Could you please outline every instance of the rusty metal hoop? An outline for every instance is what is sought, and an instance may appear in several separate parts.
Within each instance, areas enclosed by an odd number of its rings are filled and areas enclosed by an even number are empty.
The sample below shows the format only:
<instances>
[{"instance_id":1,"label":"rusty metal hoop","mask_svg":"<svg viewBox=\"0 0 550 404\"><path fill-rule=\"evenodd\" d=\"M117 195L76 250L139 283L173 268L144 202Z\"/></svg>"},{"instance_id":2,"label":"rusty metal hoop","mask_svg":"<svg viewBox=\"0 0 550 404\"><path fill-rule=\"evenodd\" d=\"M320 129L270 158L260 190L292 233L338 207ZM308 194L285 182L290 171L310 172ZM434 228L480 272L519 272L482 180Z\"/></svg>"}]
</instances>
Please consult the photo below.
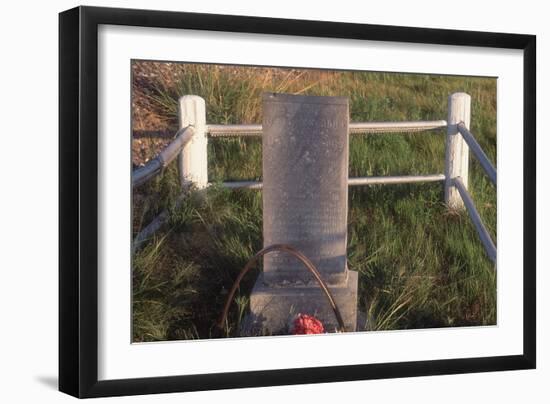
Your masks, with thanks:
<instances>
[{"instance_id":1,"label":"rusty metal hoop","mask_svg":"<svg viewBox=\"0 0 550 404\"><path fill-rule=\"evenodd\" d=\"M338 322L340 331L345 333L345 325L340 312L337 306L333 296L327 285L321 277L320 273L311 261L303 253L291 246L286 244L275 244L262 249L251 258L239 274L232 287L226 300L222 314L217 325L219 329L223 329L224 324L226 320L233 297L243 278L257 260L270 252L279 251L287 252L299 260L313 275L326 296Z\"/></svg>"}]
</instances>

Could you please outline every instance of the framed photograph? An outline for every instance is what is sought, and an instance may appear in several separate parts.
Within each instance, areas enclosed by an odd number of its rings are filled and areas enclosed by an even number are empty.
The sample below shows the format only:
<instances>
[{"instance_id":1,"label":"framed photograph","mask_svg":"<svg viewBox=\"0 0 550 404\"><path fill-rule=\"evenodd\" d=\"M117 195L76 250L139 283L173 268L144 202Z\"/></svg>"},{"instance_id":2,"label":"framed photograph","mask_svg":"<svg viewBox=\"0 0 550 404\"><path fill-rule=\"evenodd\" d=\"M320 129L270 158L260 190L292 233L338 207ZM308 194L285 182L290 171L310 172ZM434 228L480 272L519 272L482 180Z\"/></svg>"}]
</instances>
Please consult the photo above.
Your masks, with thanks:
<instances>
[{"instance_id":1,"label":"framed photograph","mask_svg":"<svg viewBox=\"0 0 550 404\"><path fill-rule=\"evenodd\" d=\"M59 14L60 150L59 389L77 398L312 383L536 368L535 316L535 99L536 37L527 35L142 10L79 7Z\"/></svg>"}]
</instances>

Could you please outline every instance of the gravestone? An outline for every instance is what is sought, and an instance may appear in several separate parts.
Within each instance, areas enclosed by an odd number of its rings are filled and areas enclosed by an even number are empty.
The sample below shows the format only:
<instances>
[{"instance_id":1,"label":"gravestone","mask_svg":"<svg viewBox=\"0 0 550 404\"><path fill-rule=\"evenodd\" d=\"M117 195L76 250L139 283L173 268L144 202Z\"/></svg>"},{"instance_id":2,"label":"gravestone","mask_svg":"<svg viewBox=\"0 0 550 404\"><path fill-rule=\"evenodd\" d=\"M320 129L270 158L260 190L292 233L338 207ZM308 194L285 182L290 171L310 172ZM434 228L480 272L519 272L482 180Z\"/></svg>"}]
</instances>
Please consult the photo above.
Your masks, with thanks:
<instances>
[{"instance_id":1,"label":"gravestone","mask_svg":"<svg viewBox=\"0 0 550 404\"><path fill-rule=\"evenodd\" d=\"M347 229L349 136L348 131L349 112L348 99L344 97L302 96L267 93L263 98L263 133L262 137L263 159L263 229L264 247L276 244L288 244L299 250L312 261L329 287L340 310L348 332L356 329L357 273L348 270L346 263ZM337 321L325 295L309 271L295 258L283 252L273 252L264 256L264 270L251 293L251 308L252 316L265 332L275 333L283 332L293 314L300 313L314 315L323 322L327 330L332 331L337 328Z\"/></svg>"}]
</instances>

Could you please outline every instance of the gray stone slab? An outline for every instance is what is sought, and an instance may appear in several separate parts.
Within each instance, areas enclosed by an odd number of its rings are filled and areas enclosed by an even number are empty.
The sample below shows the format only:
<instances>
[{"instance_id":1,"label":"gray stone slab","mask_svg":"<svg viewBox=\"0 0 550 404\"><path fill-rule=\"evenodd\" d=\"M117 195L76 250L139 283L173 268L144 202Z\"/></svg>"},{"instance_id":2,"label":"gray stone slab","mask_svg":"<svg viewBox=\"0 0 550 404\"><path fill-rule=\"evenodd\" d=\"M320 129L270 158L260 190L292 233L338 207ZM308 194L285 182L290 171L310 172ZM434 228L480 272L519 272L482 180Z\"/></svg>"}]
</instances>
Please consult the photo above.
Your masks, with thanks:
<instances>
[{"instance_id":1,"label":"gray stone slab","mask_svg":"<svg viewBox=\"0 0 550 404\"><path fill-rule=\"evenodd\" d=\"M305 254L319 270L324 280L330 284L343 284L347 279L346 256L348 188L348 128L349 114L348 99L343 97L301 96L269 93L263 96L263 227L264 246L281 243L290 244ZM293 283L305 285L315 282L311 275L298 260L282 252L278 252L264 256L264 283L272 285Z\"/></svg>"},{"instance_id":2,"label":"gray stone slab","mask_svg":"<svg viewBox=\"0 0 550 404\"><path fill-rule=\"evenodd\" d=\"M313 315L323 323L326 332L335 332L338 328L338 323L328 300L320 288L313 285L300 287L268 287L260 276L253 289L250 302L251 313L246 322L243 331L243 335L270 335L287 334L292 318L299 313ZM339 286L331 286L330 289L343 318L347 332L356 331L357 323L357 304L358 274L354 271L347 271L347 279Z\"/></svg>"}]
</instances>

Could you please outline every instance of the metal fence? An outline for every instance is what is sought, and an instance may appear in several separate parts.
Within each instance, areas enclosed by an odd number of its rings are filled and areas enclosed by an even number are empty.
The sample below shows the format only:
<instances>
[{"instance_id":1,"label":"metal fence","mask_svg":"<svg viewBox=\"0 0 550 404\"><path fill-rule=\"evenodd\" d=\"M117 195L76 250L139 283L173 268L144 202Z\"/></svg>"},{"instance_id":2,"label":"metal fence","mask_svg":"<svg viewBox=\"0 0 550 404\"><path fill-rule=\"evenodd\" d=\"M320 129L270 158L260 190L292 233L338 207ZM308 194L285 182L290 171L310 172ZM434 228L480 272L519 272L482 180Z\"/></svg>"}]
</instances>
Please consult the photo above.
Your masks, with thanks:
<instances>
[{"instance_id":1,"label":"metal fence","mask_svg":"<svg viewBox=\"0 0 550 404\"><path fill-rule=\"evenodd\" d=\"M497 186L497 177L496 170L473 135L469 130L471 97L465 93L452 93L448 99L448 107L447 120L396 122L355 122L349 124L349 134L406 133L413 133L446 128L445 173L417 175L366 177L353 177L348 179L348 186L359 186L429 182L443 182L445 189L445 202L450 209L466 209L476 229L489 258L494 262L496 270L496 247L479 214L468 190L468 180L469 150L474 155L493 184ZM180 181L182 187L192 184L199 189L208 187L208 159L207 150L208 138L246 136L262 136L262 125L232 125L206 124L206 116L205 101L200 97L193 95L186 95L179 99L179 118L180 128L172 142L144 166L133 171L132 178L133 187L139 186L162 172L165 167L177 158ZM168 215L164 211L139 233L134 241L134 249L160 229ZM226 187L232 189L262 189L262 183L257 181L235 181L221 183Z\"/></svg>"}]
</instances>

